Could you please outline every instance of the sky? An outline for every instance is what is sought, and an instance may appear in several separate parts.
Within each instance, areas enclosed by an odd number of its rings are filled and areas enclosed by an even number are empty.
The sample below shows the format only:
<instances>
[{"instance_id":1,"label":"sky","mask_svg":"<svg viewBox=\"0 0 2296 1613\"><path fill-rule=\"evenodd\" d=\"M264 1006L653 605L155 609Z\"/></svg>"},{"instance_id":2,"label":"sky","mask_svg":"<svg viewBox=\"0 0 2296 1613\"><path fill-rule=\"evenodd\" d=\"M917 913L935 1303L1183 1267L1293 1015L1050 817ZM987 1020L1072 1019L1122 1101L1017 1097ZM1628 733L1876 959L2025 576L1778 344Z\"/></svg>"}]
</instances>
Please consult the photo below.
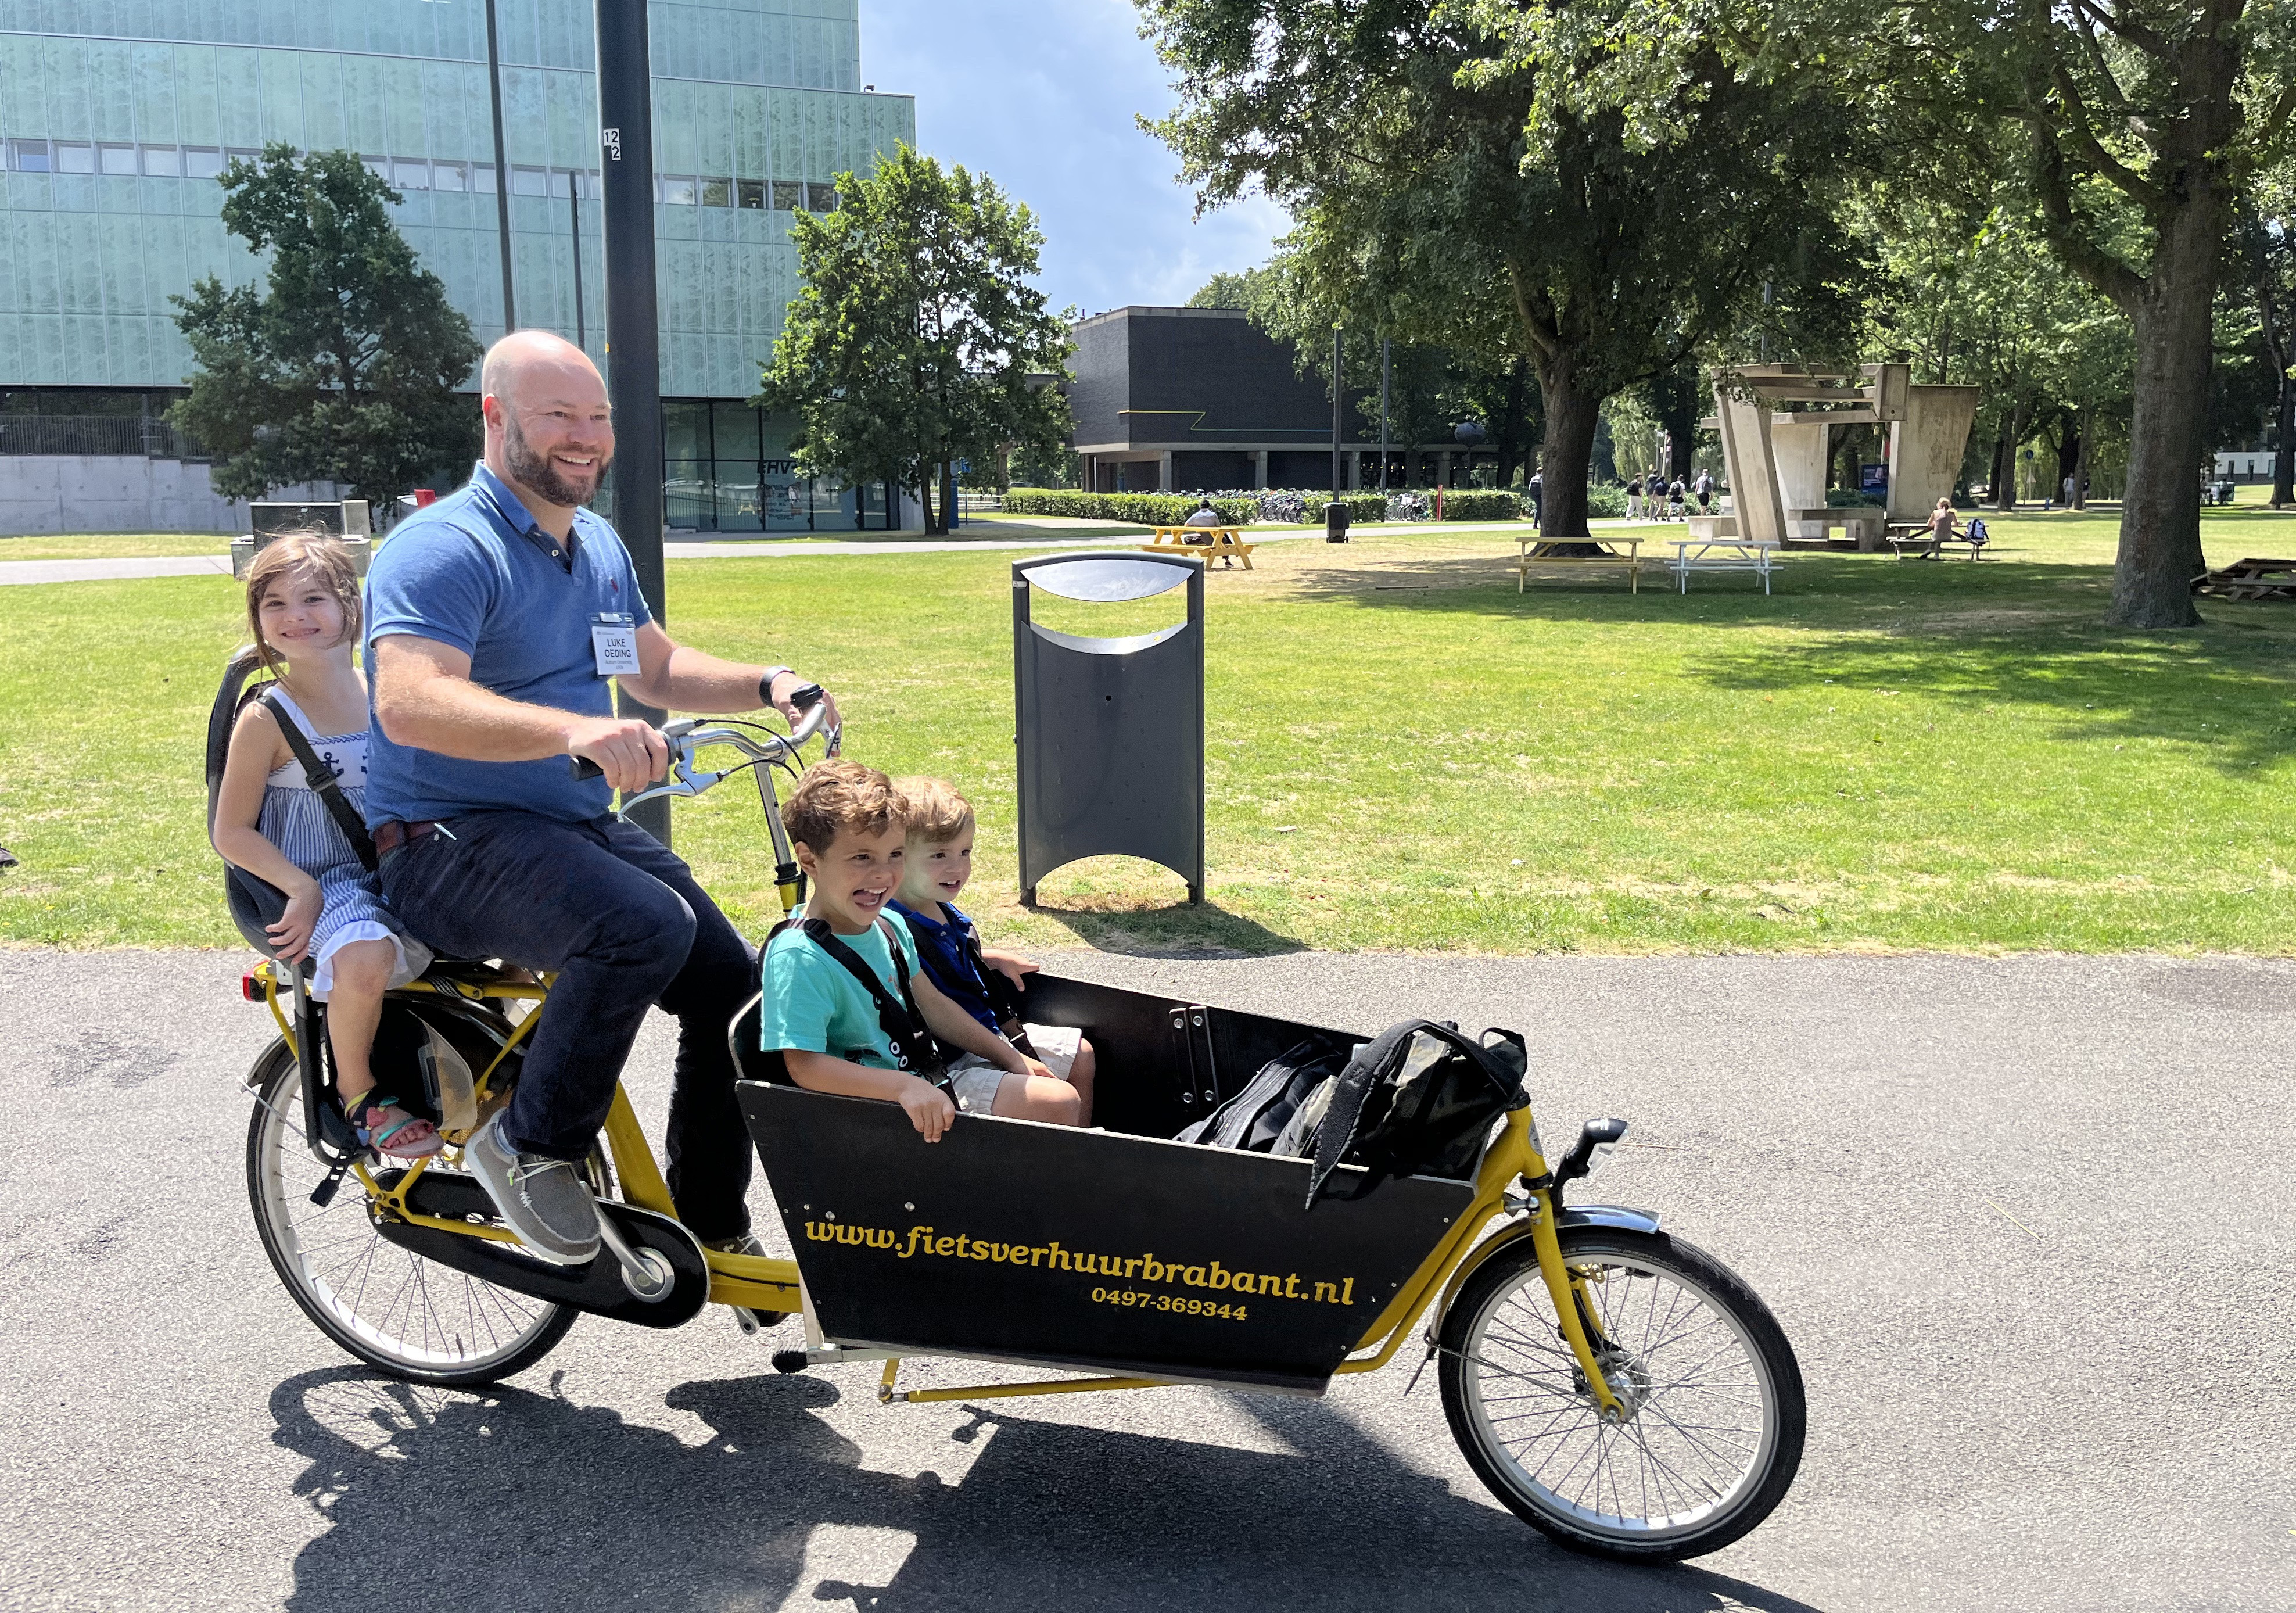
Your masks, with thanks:
<instances>
[{"instance_id":1,"label":"sky","mask_svg":"<svg viewBox=\"0 0 2296 1613\"><path fill-rule=\"evenodd\" d=\"M920 151L987 175L1036 213L1046 237L1040 284L1055 310L1072 304L1089 314L1130 304L1182 304L1214 274L1260 264L1289 222L1275 205L1256 197L1193 220L1193 193L1175 179L1178 161L1166 146L1136 127L1136 115L1161 116L1173 103L1165 70L1138 29L1132 0L860 0L862 79L882 92L914 95Z\"/></svg>"}]
</instances>

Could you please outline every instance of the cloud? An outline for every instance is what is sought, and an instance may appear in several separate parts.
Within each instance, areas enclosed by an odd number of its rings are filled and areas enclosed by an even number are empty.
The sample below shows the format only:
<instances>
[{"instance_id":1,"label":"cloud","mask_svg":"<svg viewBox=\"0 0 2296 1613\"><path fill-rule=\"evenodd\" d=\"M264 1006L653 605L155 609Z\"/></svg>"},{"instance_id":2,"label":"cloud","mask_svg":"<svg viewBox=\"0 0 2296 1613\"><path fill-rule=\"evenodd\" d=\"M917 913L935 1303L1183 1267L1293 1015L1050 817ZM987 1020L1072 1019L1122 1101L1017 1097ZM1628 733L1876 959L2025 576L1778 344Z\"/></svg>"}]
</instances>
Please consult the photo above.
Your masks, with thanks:
<instances>
[{"instance_id":1,"label":"cloud","mask_svg":"<svg viewBox=\"0 0 2296 1613\"><path fill-rule=\"evenodd\" d=\"M1046 238L1040 284L1056 308L1072 303L1091 313L1130 303L1182 303L1214 274L1258 265L1290 224L1281 208L1255 197L1193 220L1193 193L1177 180L1177 160L1166 146L1136 126L1136 115L1161 116L1174 103L1164 70L1137 30L1137 12L1128 0L862 0L862 78L882 92L915 95L920 149L986 174L1037 213Z\"/></svg>"}]
</instances>

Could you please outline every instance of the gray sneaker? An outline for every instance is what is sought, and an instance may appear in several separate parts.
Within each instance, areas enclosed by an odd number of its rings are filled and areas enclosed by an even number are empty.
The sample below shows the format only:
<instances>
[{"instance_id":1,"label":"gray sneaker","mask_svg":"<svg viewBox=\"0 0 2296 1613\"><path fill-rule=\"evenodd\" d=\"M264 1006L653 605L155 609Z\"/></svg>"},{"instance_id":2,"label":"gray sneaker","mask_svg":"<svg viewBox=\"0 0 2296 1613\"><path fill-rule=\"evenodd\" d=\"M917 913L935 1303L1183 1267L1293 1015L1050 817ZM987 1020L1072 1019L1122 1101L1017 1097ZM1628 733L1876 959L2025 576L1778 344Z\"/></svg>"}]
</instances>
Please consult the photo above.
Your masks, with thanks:
<instances>
[{"instance_id":1,"label":"gray sneaker","mask_svg":"<svg viewBox=\"0 0 2296 1613\"><path fill-rule=\"evenodd\" d=\"M531 1253L560 1263L582 1264L594 1258L600 1247L597 1210L589 1188L580 1180L576 1164L512 1150L502 1138L500 1112L474 1132L464 1153L465 1164L484 1187L504 1222Z\"/></svg>"}]
</instances>

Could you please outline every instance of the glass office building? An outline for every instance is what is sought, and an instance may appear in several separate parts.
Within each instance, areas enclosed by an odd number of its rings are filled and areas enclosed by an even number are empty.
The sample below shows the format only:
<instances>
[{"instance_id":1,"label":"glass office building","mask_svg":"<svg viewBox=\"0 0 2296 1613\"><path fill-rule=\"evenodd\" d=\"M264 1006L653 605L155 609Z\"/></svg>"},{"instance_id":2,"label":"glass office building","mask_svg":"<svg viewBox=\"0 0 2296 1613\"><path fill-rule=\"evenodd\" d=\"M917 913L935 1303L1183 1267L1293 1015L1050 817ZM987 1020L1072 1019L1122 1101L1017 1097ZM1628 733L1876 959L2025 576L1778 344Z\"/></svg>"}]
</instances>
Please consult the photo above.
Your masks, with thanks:
<instances>
[{"instance_id":1,"label":"glass office building","mask_svg":"<svg viewBox=\"0 0 2296 1613\"><path fill-rule=\"evenodd\" d=\"M177 395L192 364L168 300L210 274L231 284L259 280L262 266L223 229L217 176L228 160L280 141L305 150L353 149L403 193L398 222L483 342L504 331L484 0L0 0L0 455L116 436L128 428L54 424L67 419L140 420ZM747 406L798 282L788 225L795 210L834 206L834 177L914 138L914 101L860 84L857 0L654 0L651 7L660 310L671 524L716 531L823 530L885 523L885 491L799 482L789 462L788 425ZM588 0L497 0L517 322L559 331L605 363L592 14ZM138 429L145 441L180 453L172 433Z\"/></svg>"}]
</instances>

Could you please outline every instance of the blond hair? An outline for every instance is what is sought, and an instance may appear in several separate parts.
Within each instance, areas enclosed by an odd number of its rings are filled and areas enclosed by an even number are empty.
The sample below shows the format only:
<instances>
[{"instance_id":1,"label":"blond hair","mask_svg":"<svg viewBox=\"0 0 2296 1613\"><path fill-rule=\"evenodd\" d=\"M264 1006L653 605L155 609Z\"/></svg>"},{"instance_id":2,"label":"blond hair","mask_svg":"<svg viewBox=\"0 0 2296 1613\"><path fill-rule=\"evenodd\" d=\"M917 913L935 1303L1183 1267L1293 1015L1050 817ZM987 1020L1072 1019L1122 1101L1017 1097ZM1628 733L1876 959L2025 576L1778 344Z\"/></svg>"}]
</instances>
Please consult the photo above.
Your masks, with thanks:
<instances>
[{"instance_id":1,"label":"blond hair","mask_svg":"<svg viewBox=\"0 0 2296 1613\"><path fill-rule=\"evenodd\" d=\"M948 781L938 778L912 777L895 781L894 788L898 794L910 840L932 844L945 844L957 837L974 814L971 802Z\"/></svg>"},{"instance_id":2,"label":"blond hair","mask_svg":"<svg viewBox=\"0 0 2296 1613\"><path fill-rule=\"evenodd\" d=\"M363 619L360 586L351 549L340 539L316 530L281 534L262 547L250 564L244 577L248 618L255 648L265 668L275 678L282 674L278 656L265 637L261 621L261 603L270 586L299 571L308 569L340 606L344 620L343 642L357 641Z\"/></svg>"},{"instance_id":3,"label":"blond hair","mask_svg":"<svg viewBox=\"0 0 2296 1613\"><path fill-rule=\"evenodd\" d=\"M780 810L783 826L792 842L825 853L840 831L873 836L906 821L900 797L885 774L849 759L834 757L810 769Z\"/></svg>"}]
</instances>

